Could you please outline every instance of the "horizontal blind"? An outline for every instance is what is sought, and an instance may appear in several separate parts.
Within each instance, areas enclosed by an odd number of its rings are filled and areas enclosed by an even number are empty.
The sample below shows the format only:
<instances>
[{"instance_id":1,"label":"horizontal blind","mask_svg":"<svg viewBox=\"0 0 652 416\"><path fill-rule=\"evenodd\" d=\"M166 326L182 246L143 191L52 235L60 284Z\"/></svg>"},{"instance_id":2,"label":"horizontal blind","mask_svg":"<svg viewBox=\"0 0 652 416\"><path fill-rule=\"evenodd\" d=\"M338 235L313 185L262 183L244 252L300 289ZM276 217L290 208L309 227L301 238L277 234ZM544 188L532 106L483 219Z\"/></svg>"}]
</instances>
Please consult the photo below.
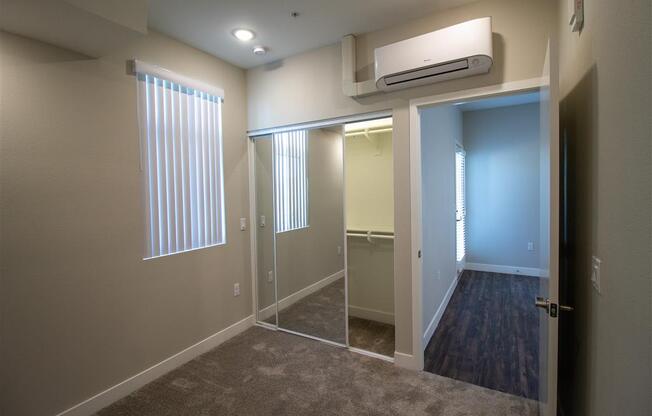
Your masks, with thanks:
<instances>
[{"instance_id":1,"label":"horizontal blind","mask_svg":"<svg viewBox=\"0 0 652 416\"><path fill-rule=\"evenodd\" d=\"M283 232L308 227L308 186L307 163L306 157L307 153L307 134L305 130L290 131L273 135L274 149L274 168L276 227L276 232Z\"/></svg>"},{"instance_id":2,"label":"horizontal blind","mask_svg":"<svg viewBox=\"0 0 652 416\"><path fill-rule=\"evenodd\" d=\"M455 167L456 171L455 175L456 187L456 257L458 262L462 261L465 257L466 239L466 235L465 220L466 216L465 205L465 154L463 150L457 150L455 156Z\"/></svg>"},{"instance_id":3,"label":"horizontal blind","mask_svg":"<svg viewBox=\"0 0 652 416\"><path fill-rule=\"evenodd\" d=\"M138 73L139 114L143 152L143 169L145 174L146 212L146 257L155 257L225 243L223 164L221 107L223 102L220 97L145 73Z\"/></svg>"}]
</instances>

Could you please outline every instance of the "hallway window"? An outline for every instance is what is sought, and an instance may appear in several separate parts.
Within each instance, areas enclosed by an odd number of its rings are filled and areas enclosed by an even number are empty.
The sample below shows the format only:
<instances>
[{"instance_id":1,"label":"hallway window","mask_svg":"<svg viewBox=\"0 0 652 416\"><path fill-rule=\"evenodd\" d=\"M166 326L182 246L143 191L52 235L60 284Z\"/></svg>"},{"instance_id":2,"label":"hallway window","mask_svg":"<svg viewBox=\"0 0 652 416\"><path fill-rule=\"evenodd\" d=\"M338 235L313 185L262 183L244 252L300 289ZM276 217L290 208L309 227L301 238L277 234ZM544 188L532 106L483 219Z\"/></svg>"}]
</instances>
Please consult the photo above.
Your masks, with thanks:
<instances>
[{"instance_id":1,"label":"hallway window","mask_svg":"<svg viewBox=\"0 0 652 416\"><path fill-rule=\"evenodd\" d=\"M307 130L298 130L296 131L274 134L274 177L276 201L276 229L277 233L308 227L308 179L306 155L307 155Z\"/></svg>"},{"instance_id":2,"label":"hallway window","mask_svg":"<svg viewBox=\"0 0 652 416\"><path fill-rule=\"evenodd\" d=\"M463 149L457 148L455 155L455 173L456 195L456 258L457 262L462 262L465 256L466 240L466 221L465 198L465 153Z\"/></svg>"},{"instance_id":3,"label":"hallway window","mask_svg":"<svg viewBox=\"0 0 652 416\"><path fill-rule=\"evenodd\" d=\"M165 79L151 73L138 71L139 118L142 146L142 168L145 178L146 242L146 258L150 258L218 245L225 243L225 220L222 141L222 97L188 85L187 79L181 76L175 81L172 73Z\"/></svg>"}]
</instances>

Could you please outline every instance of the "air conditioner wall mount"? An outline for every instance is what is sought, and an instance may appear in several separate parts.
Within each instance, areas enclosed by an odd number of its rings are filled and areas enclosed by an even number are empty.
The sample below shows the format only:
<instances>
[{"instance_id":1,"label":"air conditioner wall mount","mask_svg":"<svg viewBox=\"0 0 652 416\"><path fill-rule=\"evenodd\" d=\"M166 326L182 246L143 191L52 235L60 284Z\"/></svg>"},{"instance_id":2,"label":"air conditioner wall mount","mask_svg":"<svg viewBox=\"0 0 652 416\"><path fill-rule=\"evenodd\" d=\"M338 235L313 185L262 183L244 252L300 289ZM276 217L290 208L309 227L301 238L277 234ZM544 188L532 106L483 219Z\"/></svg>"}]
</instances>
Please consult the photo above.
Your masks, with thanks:
<instances>
[{"instance_id":1,"label":"air conditioner wall mount","mask_svg":"<svg viewBox=\"0 0 652 416\"><path fill-rule=\"evenodd\" d=\"M421 85L486 73L490 71L493 61L491 16L472 20L419 36L375 49L375 84L380 90L391 91Z\"/></svg>"}]
</instances>

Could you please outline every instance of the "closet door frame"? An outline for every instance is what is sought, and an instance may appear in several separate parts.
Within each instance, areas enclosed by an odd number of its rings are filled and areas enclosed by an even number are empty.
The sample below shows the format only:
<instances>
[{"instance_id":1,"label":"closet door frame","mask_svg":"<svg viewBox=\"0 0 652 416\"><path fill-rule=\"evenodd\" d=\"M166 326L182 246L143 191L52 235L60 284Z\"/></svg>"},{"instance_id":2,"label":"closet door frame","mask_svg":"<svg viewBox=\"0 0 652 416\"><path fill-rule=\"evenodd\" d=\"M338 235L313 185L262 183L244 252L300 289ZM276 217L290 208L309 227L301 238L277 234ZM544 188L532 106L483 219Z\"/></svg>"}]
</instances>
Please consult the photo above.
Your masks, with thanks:
<instances>
[{"instance_id":1,"label":"closet door frame","mask_svg":"<svg viewBox=\"0 0 652 416\"><path fill-rule=\"evenodd\" d=\"M273 135L269 134L254 136L250 136L247 143L249 170L249 199L250 211L249 215L250 245L250 259L252 275L252 318L255 324L269 329L278 330L278 293L276 251L276 238L275 234L276 222L274 206L276 189L274 181L272 179L272 218L271 225L274 235L272 241L272 245L274 284L274 306L275 324L271 324L260 319L259 314L258 283L258 238L257 240L258 226L257 198L256 191L256 142L266 136L272 136L269 140L273 142ZM274 153L272 150L272 167L274 162Z\"/></svg>"},{"instance_id":2,"label":"closet door frame","mask_svg":"<svg viewBox=\"0 0 652 416\"><path fill-rule=\"evenodd\" d=\"M289 333L330 344L335 346L347 348L351 351L387 361L394 362L393 358L350 347L349 340L348 306L348 270L346 226L346 169L345 165L346 145L344 128L345 124L382 118L392 117L392 110L384 110L376 112L360 114L323 120L250 131L248 131L249 190L250 214L250 233L252 284L252 316L256 325L267 329ZM272 135L273 141L273 134L300 129L310 130L320 128L336 127L341 125L342 131L342 145L343 199L342 210L344 217L342 233L343 239L345 302L345 344L340 343L314 336L278 327L278 288L276 266L276 236L274 236L274 267L276 318L276 325L272 325L259 320L258 307L257 232L256 192L255 187L256 183L255 170L255 141L263 136ZM273 189L273 202L275 202L276 190Z\"/></svg>"}]
</instances>

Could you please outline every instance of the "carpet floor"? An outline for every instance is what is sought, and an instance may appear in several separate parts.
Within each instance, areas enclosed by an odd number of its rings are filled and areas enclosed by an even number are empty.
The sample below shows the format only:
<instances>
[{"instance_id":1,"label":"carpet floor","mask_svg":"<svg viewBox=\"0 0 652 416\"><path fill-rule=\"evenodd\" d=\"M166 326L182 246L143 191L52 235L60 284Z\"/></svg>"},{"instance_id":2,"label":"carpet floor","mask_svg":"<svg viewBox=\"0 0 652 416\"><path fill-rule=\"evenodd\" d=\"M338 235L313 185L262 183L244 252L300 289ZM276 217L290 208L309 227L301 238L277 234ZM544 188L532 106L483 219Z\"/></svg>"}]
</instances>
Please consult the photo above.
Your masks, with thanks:
<instances>
[{"instance_id":1,"label":"carpet floor","mask_svg":"<svg viewBox=\"0 0 652 416\"><path fill-rule=\"evenodd\" d=\"M349 316L349 346L384 355L390 357L394 357L395 345L395 329L394 325Z\"/></svg>"},{"instance_id":2,"label":"carpet floor","mask_svg":"<svg viewBox=\"0 0 652 416\"><path fill-rule=\"evenodd\" d=\"M343 344L346 342L345 300L344 279L342 278L307 296L278 313L278 326L282 328Z\"/></svg>"},{"instance_id":3,"label":"carpet floor","mask_svg":"<svg viewBox=\"0 0 652 416\"><path fill-rule=\"evenodd\" d=\"M387 362L353 353L344 349L285 333L254 327L218 347L174 370L132 394L99 412L99 416L155 416L214 415L265 416L269 415L302 416L406 415L471 416L533 416L537 414L537 403L533 401L428 373L400 369Z\"/></svg>"},{"instance_id":4,"label":"carpet floor","mask_svg":"<svg viewBox=\"0 0 652 416\"><path fill-rule=\"evenodd\" d=\"M344 279L339 279L279 312L279 327L301 333L345 344L345 306ZM349 343L353 347L392 357L394 353L394 326L387 324L349 316ZM275 316L266 321L274 324Z\"/></svg>"},{"instance_id":5,"label":"carpet floor","mask_svg":"<svg viewBox=\"0 0 652 416\"><path fill-rule=\"evenodd\" d=\"M538 396L539 350L538 345L539 335L538 312L533 303L539 288L539 278L534 277L465 270L462 275L441 320L424 353L424 369L433 373L508 393L536 400Z\"/></svg>"}]
</instances>

